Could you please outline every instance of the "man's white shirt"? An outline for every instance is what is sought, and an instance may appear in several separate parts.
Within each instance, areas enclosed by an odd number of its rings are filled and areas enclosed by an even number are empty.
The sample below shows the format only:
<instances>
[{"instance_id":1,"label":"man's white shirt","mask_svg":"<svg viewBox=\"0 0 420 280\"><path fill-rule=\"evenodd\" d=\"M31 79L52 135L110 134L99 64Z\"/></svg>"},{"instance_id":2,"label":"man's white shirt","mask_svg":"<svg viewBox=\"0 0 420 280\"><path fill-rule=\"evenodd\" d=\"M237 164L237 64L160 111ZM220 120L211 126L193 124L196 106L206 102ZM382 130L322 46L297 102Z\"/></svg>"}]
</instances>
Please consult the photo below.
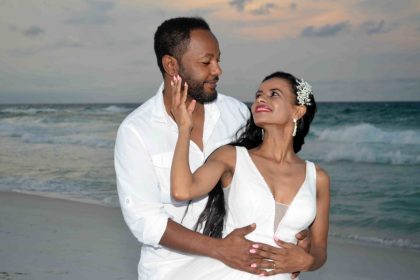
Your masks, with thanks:
<instances>
[{"instance_id":1,"label":"man's white shirt","mask_svg":"<svg viewBox=\"0 0 420 280\"><path fill-rule=\"evenodd\" d=\"M141 251L141 257L138 268L139 279L160 279L174 268L193 257L192 255L174 251L158 245L166 229L168 217L188 228L192 229L205 206L207 201L207 197L195 200L190 205L184 218L188 202L179 202L172 199L170 193L170 173L173 155L178 135L178 129L176 124L166 111L163 100L163 83L155 95L127 116L120 126L117 135L114 157L118 191L120 204L125 221L133 234L143 245ZM218 98L213 102L205 104L205 119L203 133L203 152L195 143L190 142L189 158L191 170L195 171L215 149L234 140L235 133L244 126L250 114L246 105L231 97L218 94Z\"/></svg>"}]
</instances>

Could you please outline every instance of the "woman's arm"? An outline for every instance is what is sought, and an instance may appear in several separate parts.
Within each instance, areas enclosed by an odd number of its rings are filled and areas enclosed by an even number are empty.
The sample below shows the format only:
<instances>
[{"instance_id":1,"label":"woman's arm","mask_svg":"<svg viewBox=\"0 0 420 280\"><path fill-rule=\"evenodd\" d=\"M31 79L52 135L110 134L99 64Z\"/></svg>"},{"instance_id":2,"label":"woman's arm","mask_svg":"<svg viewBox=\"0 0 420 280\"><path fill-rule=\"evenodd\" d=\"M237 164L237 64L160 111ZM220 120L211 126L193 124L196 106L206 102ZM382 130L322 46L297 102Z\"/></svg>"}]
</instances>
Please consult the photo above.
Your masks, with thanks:
<instances>
[{"instance_id":1,"label":"woman's arm","mask_svg":"<svg viewBox=\"0 0 420 280\"><path fill-rule=\"evenodd\" d=\"M330 196L330 180L328 174L321 168L317 165L317 178L316 182L317 186L317 215L315 220L311 227L310 227L312 238L310 253L314 258L314 263L306 270L315 270L319 268L326 262L327 256L327 242L329 226L329 218Z\"/></svg>"},{"instance_id":2,"label":"woman's arm","mask_svg":"<svg viewBox=\"0 0 420 280\"><path fill-rule=\"evenodd\" d=\"M181 93L181 79L175 79L172 84L172 104L171 111L178 126L179 132L172 163L171 172L171 195L178 200L188 200L200 197L206 195L212 190L219 180L230 168L227 162L232 155L232 147L223 147L214 152L200 168L193 174L190 169L189 162L189 148L191 136L192 124L192 116L195 106L195 102L193 99L188 106L186 106L188 85L185 82L184 87Z\"/></svg>"}]
</instances>

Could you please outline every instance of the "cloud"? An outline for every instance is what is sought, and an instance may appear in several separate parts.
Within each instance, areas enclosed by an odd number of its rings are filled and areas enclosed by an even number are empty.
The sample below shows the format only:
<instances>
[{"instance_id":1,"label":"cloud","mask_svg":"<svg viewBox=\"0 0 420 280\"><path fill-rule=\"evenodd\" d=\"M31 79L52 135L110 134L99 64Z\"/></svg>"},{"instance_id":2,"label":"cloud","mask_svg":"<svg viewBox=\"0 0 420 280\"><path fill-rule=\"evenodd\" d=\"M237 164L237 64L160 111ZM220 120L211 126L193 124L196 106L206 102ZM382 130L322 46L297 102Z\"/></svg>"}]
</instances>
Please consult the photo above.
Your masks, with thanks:
<instances>
[{"instance_id":1,"label":"cloud","mask_svg":"<svg viewBox=\"0 0 420 280\"><path fill-rule=\"evenodd\" d=\"M67 36L53 43L40 47L35 48L13 49L8 51L8 52L11 56L18 57L25 57L33 55L44 52L50 52L59 49L68 48L66 49L75 48L79 48L86 47L87 45L79 40L79 39L75 37Z\"/></svg>"},{"instance_id":2,"label":"cloud","mask_svg":"<svg viewBox=\"0 0 420 280\"><path fill-rule=\"evenodd\" d=\"M22 34L28 37L36 37L44 33L44 30L37 26L32 26L22 31Z\"/></svg>"},{"instance_id":3,"label":"cloud","mask_svg":"<svg viewBox=\"0 0 420 280\"><path fill-rule=\"evenodd\" d=\"M270 14L270 10L272 9L276 9L278 6L276 4L272 3L267 3L265 4L260 6L260 8L252 10L251 13L255 15L266 15Z\"/></svg>"},{"instance_id":4,"label":"cloud","mask_svg":"<svg viewBox=\"0 0 420 280\"><path fill-rule=\"evenodd\" d=\"M383 33L389 31L389 29L386 29L385 26L385 22L386 21L382 20L378 22L370 21L368 21L364 22L361 26L361 28L366 34L371 35L379 33Z\"/></svg>"},{"instance_id":5,"label":"cloud","mask_svg":"<svg viewBox=\"0 0 420 280\"><path fill-rule=\"evenodd\" d=\"M302 38L303 37L331 37L335 36L339 33L350 27L352 25L347 21L343 21L345 22L341 22L334 24L328 24L317 28L313 26L308 26L303 29L301 33Z\"/></svg>"},{"instance_id":6,"label":"cloud","mask_svg":"<svg viewBox=\"0 0 420 280\"><path fill-rule=\"evenodd\" d=\"M111 17L109 17L108 12L114 8L114 3L107 1L86 0L88 5L88 7L85 11L78 15L65 21L66 23L73 24L102 24L111 23L112 21Z\"/></svg>"},{"instance_id":7,"label":"cloud","mask_svg":"<svg viewBox=\"0 0 420 280\"><path fill-rule=\"evenodd\" d=\"M33 38L39 36L45 32L46 31L38 26L31 26L25 29L22 29L20 28L15 25L9 25L9 30L13 32L21 33L23 35L27 37L31 37Z\"/></svg>"},{"instance_id":8,"label":"cloud","mask_svg":"<svg viewBox=\"0 0 420 280\"><path fill-rule=\"evenodd\" d=\"M208 16L221 10L217 8L206 8L208 9L203 8L201 9L194 9L187 12L188 15L195 16L199 15L199 16L203 17Z\"/></svg>"},{"instance_id":9,"label":"cloud","mask_svg":"<svg viewBox=\"0 0 420 280\"><path fill-rule=\"evenodd\" d=\"M248 3L250 3L254 0L233 0L229 2L229 5L235 8L236 8L236 10L240 12L244 11L245 5Z\"/></svg>"}]
</instances>

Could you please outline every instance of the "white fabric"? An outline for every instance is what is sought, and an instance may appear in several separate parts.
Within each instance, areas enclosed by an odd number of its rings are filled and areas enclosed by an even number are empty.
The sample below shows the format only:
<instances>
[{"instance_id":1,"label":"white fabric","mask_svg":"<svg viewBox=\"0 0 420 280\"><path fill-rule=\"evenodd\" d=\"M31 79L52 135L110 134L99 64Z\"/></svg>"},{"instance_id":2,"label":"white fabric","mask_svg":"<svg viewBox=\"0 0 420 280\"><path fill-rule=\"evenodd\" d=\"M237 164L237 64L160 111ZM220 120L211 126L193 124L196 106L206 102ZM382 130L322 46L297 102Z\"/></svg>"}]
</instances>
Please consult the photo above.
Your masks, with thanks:
<instances>
[{"instance_id":1,"label":"white fabric","mask_svg":"<svg viewBox=\"0 0 420 280\"><path fill-rule=\"evenodd\" d=\"M295 236L298 232L308 227L316 217L316 171L315 166L312 162L306 161L306 175L303 183L289 206L287 211L276 229L274 227L275 201L269 188L250 157L247 150L242 147L237 147L235 172L230 185L227 189L230 193L225 197L227 210L226 225L224 236L236 228L246 226L256 221L257 226L255 230L245 237L253 241L266 243L275 246L274 235L283 241L297 243ZM216 260L205 257L198 257L181 267L166 279L180 280L187 279L205 280L216 279L232 280L265 279L290 280L292 276L288 273L275 275L267 278L233 269Z\"/></svg>"},{"instance_id":2,"label":"white fabric","mask_svg":"<svg viewBox=\"0 0 420 280\"><path fill-rule=\"evenodd\" d=\"M132 233L143 245L141 251L141 257L138 268L139 279L161 279L172 268L190 257L185 254L176 253L159 245L160 240L166 228L168 217L180 223L188 203L172 201L170 194L170 171L173 154L178 135L178 130L176 124L166 112L163 101L162 84L155 96L150 99L130 114L120 125L117 135L114 157L118 191L121 209L125 220ZM191 141L190 154L190 163L193 171L203 164L208 155L217 148L232 141L237 130L245 124L249 116L249 111L246 105L231 97L219 94L217 100L205 105L205 119L203 137L203 152ZM192 228L205 205L207 197L195 201L191 204L182 224L188 228Z\"/></svg>"}]
</instances>

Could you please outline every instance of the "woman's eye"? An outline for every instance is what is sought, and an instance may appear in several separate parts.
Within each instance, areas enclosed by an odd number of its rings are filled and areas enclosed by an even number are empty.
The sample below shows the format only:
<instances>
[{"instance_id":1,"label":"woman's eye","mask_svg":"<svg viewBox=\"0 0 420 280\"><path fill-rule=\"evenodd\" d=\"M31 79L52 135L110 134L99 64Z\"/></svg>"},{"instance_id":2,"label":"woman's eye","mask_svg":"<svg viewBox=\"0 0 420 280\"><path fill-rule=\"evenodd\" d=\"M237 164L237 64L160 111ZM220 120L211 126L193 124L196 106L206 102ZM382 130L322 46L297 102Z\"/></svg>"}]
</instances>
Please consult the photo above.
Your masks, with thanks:
<instances>
[{"instance_id":1,"label":"woman's eye","mask_svg":"<svg viewBox=\"0 0 420 280\"><path fill-rule=\"evenodd\" d=\"M258 93L255 95L255 99L259 98L261 95L262 94Z\"/></svg>"},{"instance_id":2,"label":"woman's eye","mask_svg":"<svg viewBox=\"0 0 420 280\"><path fill-rule=\"evenodd\" d=\"M271 96L279 96L279 93L275 92L273 92L272 91Z\"/></svg>"},{"instance_id":3,"label":"woman's eye","mask_svg":"<svg viewBox=\"0 0 420 280\"><path fill-rule=\"evenodd\" d=\"M205 61L207 62L202 62L202 64L209 65L211 63L209 62Z\"/></svg>"}]
</instances>

